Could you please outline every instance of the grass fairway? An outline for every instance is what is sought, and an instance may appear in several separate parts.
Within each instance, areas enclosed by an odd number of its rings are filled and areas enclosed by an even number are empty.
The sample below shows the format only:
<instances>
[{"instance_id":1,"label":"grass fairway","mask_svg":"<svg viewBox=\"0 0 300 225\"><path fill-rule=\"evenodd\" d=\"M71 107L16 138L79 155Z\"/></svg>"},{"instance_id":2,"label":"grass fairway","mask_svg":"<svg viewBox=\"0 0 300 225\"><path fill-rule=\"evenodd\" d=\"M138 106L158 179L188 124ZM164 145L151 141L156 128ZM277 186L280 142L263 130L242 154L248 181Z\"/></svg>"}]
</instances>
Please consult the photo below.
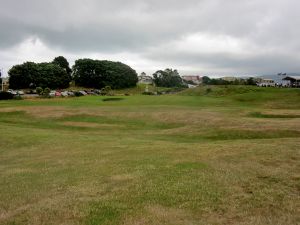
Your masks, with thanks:
<instances>
[{"instance_id":1,"label":"grass fairway","mask_svg":"<svg viewBox=\"0 0 300 225\"><path fill-rule=\"evenodd\" d=\"M185 91L176 95L154 96L145 96L139 95L108 98L121 98L114 101L107 101L107 97L91 96L76 98L43 99L16 101L0 101L0 224L28 224L32 225L47 224L127 225L232 224L300 224L300 89L283 89L230 86L228 87L204 87Z\"/></svg>"}]
</instances>

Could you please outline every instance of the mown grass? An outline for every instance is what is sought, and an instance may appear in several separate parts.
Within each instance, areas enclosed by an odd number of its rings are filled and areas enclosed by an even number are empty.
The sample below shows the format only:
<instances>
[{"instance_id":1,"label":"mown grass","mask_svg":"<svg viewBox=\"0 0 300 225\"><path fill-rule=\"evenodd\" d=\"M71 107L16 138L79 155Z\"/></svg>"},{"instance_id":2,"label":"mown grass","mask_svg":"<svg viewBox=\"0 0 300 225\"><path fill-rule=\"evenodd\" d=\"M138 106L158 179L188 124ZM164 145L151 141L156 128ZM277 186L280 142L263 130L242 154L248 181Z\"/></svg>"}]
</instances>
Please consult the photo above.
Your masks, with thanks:
<instances>
[{"instance_id":1,"label":"mown grass","mask_svg":"<svg viewBox=\"0 0 300 225\"><path fill-rule=\"evenodd\" d=\"M103 101L106 97L88 96L79 98L13 101L0 101L0 224L6 224L153 224L296 224L300 222L299 214L300 168L300 117L299 90L246 87L211 87L209 95L205 91L207 86L174 95L158 96L122 96L123 101Z\"/></svg>"},{"instance_id":2,"label":"mown grass","mask_svg":"<svg viewBox=\"0 0 300 225\"><path fill-rule=\"evenodd\" d=\"M254 113L250 113L250 117L251 116L259 118L288 118L286 119L291 118L300 118L300 115L290 114L292 115L288 114L266 114L259 112L252 112Z\"/></svg>"}]
</instances>

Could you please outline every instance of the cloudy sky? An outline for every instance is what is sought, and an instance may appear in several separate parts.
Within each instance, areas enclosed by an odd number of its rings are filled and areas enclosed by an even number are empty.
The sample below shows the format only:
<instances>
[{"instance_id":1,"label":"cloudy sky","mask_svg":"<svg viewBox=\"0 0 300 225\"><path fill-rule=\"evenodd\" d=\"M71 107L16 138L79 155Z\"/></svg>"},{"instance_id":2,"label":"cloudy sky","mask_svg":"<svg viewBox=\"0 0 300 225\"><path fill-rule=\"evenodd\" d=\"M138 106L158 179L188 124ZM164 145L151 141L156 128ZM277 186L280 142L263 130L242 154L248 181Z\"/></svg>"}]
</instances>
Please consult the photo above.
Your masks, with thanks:
<instances>
[{"instance_id":1,"label":"cloudy sky","mask_svg":"<svg viewBox=\"0 0 300 225\"><path fill-rule=\"evenodd\" d=\"M178 69L181 74L217 75L252 75L271 74L281 72L300 72L300 18L299 14L300 0L147 0L0 0L0 67L7 71L12 65L30 61L40 62L52 60L55 56L64 55L72 65L75 59L82 58L107 59L124 62L139 72L145 71L150 74L159 69L163 69L167 67Z\"/></svg>"}]
</instances>

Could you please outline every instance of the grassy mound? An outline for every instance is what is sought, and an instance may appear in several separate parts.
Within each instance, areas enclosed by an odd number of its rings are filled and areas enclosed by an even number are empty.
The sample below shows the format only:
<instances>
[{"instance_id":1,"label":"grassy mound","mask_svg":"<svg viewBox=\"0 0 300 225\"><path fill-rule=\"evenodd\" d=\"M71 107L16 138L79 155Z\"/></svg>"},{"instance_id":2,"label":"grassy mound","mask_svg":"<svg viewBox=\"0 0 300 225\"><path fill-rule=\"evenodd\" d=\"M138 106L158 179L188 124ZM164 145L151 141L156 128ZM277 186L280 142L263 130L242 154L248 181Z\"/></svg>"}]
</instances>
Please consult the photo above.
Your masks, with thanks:
<instances>
[{"instance_id":1,"label":"grassy mound","mask_svg":"<svg viewBox=\"0 0 300 225\"><path fill-rule=\"evenodd\" d=\"M256 105L269 104L276 108L296 108L300 106L300 89L280 88L265 88L253 86L244 86L232 85L224 86L218 85L220 86L202 86L192 89L188 89L178 93L178 95L189 96L194 96L216 98L220 98L243 104L254 104Z\"/></svg>"}]
</instances>

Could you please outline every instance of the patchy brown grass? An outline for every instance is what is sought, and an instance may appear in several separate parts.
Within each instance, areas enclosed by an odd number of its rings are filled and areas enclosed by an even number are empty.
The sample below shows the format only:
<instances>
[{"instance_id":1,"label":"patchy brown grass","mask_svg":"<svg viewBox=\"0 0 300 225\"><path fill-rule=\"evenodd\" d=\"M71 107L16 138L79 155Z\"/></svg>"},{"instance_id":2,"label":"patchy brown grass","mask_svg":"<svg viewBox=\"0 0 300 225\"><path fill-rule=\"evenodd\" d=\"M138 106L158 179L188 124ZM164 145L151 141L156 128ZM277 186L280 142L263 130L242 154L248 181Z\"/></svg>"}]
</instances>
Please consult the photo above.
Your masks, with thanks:
<instances>
[{"instance_id":1,"label":"patchy brown grass","mask_svg":"<svg viewBox=\"0 0 300 225\"><path fill-rule=\"evenodd\" d=\"M126 220L121 224L128 225L161 225L166 224L171 225L192 224L200 224L193 218L192 214L182 209L181 209L166 207L159 205L153 205L145 207L141 214L142 215L137 215L134 217L124 219Z\"/></svg>"},{"instance_id":2,"label":"patchy brown grass","mask_svg":"<svg viewBox=\"0 0 300 225\"><path fill-rule=\"evenodd\" d=\"M175 107L159 105L159 107L143 106L126 107L117 105L91 106L30 106L0 107L1 112L23 111L27 114L3 114L0 120L0 223L8 225L17 224L69 224L134 225L191 224L195 225L218 224L237 224L258 225L285 224L290 225L299 224L300 194L300 140L298 136L288 137L277 136L270 139L261 139L254 135L249 138L240 138L218 139L219 131L232 132L237 135L241 132L253 134L257 131L261 134L280 131L300 131L300 118L260 118L250 117L248 113L255 112L298 115L300 110L235 107L195 107L179 106ZM202 139L207 133L216 135L216 139ZM68 127L91 128L96 129L77 129Z\"/></svg>"},{"instance_id":3,"label":"patchy brown grass","mask_svg":"<svg viewBox=\"0 0 300 225\"><path fill-rule=\"evenodd\" d=\"M102 129L109 128L118 128L123 127L125 126L114 124L104 124L88 122L75 122L67 121L69 122L64 122L61 124L68 126L80 127L95 128L104 128Z\"/></svg>"}]
</instances>

